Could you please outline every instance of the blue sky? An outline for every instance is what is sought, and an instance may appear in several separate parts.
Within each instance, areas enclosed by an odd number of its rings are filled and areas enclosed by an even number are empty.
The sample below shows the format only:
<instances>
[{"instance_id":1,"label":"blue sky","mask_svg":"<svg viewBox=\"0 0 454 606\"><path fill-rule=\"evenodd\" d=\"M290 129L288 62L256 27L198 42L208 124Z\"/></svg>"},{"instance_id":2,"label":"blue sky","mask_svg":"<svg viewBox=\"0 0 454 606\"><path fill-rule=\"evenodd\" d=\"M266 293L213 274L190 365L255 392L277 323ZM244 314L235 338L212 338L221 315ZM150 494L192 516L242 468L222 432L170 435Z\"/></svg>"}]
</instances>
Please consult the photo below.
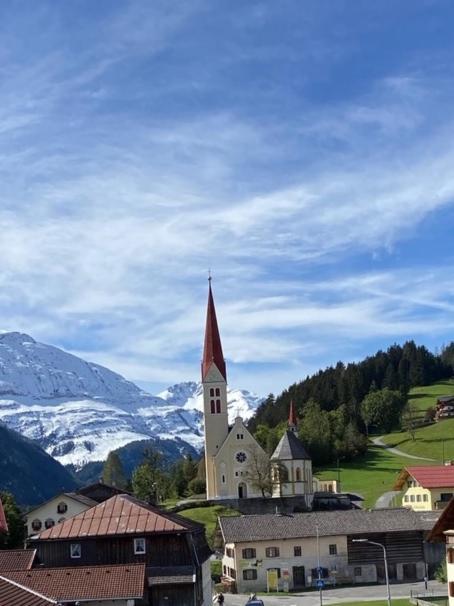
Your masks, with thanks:
<instances>
[{"instance_id":1,"label":"blue sky","mask_svg":"<svg viewBox=\"0 0 454 606\"><path fill-rule=\"evenodd\" d=\"M207 1L81 0L67 2L15 0L0 5L0 309L2 330L19 330L107 366L155 392L174 382L198 379L206 301L208 267L214 274L213 286L231 385L266 393L279 390L336 360L354 360L411 337L433 349L454 338L453 228L454 224L454 72L453 3L447 0L354 0Z\"/></svg>"}]
</instances>

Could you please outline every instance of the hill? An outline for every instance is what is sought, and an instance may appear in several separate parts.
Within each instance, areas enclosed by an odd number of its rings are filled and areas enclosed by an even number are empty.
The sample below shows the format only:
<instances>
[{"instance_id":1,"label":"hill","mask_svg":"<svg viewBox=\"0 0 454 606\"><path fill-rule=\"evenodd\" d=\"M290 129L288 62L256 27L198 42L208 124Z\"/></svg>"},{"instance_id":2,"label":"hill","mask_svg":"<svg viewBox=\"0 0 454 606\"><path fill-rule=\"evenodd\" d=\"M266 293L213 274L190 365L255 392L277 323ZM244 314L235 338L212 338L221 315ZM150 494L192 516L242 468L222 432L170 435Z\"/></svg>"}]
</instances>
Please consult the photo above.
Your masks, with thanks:
<instances>
[{"instance_id":1,"label":"hill","mask_svg":"<svg viewBox=\"0 0 454 606\"><path fill-rule=\"evenodd\" d=\"M11 492L21 505L33 505L44 501L64 490L71 490L75 488L76 483L70 472L41 449L37 444L0 424L0 490Z\"/></svg>"}]
</instances>

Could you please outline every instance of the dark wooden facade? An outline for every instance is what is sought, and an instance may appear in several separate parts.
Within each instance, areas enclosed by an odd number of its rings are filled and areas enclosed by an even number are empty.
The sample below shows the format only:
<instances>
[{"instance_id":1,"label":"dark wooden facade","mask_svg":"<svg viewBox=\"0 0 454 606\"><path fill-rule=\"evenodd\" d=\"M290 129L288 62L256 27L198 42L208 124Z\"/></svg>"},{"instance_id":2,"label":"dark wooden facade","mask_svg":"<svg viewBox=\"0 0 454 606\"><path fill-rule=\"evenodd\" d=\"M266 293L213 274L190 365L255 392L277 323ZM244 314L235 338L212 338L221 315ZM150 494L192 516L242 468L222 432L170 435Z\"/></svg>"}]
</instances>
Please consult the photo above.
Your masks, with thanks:
<instances>
[{"instance_id":1,"label":"dark wooden facade","mask_svg":"<svg viewBox=\"0 0 454 606\"><path fill-rule=\"evenodd\" d=\"M412 563L424 561L424 544L422 531L406 531L402 532L379 533L375 534L369 533L364 538L383 544L386 550L389 564L408 563ZM348 536L348 560L349 564L379 564L383 563L383 551L380 547L366 543L358 543L353 541L361 538L361 536Z\"/></svg>"},{"instance_id":2,"label":"dark wooden facade","mask_svg":"<svg viewBox=\"0 0 454 606\"><path fill-rule=\"evenodd\" d=\"M190 531L143 535L119 535L99 537L79 537L71 539L41 540L29 540L30 545L37 550L35 566L52 567L66 567L114 564L143 563L147 565L146 572L149 588L149 604L153 606L176 604L180 606L200 606L203 602L203 590L202 565L209 556L211 552L206 542L203 529L198 528ZM146 554L134 554L134 538L144 537L146 541ZM81 544L81 558L71 558L71 544ZM167 571L169 579L168 584L164 574L156 578L156 569ZM185 573L181 580L174 580L182 571Z\"/></svg>"}]
</instances>

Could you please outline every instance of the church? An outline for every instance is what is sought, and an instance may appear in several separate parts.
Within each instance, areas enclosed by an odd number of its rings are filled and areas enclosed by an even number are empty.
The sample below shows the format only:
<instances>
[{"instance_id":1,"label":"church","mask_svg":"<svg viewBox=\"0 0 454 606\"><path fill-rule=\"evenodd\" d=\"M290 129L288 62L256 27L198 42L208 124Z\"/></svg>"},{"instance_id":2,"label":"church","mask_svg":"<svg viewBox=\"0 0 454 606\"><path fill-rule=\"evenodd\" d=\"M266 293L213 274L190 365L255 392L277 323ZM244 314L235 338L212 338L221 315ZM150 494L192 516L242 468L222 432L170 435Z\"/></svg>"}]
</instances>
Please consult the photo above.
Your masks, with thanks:
<instances>
[{"instance_id":1,"label":"church","mask_svg":"<svg viewBox=\"0 0 454 606\"><path fill-rule=\"evenodd\" d=\"M305 497L307 502L311 503L313 496L312 462L303 445L297 436L297 421L293 402L290 407L288 427L270 458L248 430L240 416L236 417L233 426L229 428L227 405L227 376L210 279L209 287L203 355L201 368L203 391L207 500L259 498L264 497L262 488L257 481L257 475L271 465L272 497Z\"/></svg>"}]
</instances>

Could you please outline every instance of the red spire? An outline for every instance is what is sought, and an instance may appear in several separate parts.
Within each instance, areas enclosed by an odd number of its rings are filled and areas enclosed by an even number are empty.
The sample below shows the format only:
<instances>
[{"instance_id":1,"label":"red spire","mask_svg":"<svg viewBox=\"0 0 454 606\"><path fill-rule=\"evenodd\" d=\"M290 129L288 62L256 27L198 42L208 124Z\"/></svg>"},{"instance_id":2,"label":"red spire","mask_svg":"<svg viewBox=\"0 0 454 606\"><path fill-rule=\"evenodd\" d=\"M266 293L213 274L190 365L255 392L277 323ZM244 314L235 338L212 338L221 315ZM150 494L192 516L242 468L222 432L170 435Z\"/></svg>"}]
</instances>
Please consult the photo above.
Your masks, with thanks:
<instances>
[{"instance_id":1,"label":"red spire","mask_svg":"<svg viewBox=\"0 0 454 606\"><path fill-rule=\"evenodd\" d=\"M212 364L213 364L214 362L226 381L226 367L223 355L214 302L211 287L211 277L209 280L209 291L207 311L205 336L202 366L202 381L204 380Z\"/></svg>"},{"instance_id":2,"label":"red spire","mask_svg":"<svg viewBox=\"0 0 454 606\"><path fill-rule=\"evenodd\" d=\"M292 399L290 402L289 416L288 419L288 426L291 427L297 427L297 418L295 408L295 407Z\"/></svg>"},{"instance_id":3,"label":"red spire","mask_svg":"<svg viewBox=\"0 0 454 606\"><path fill-rule=\"evenodd\" d=\"M0 534L3 533L8 533L8 527L1 499L0 500Z\"/></svg>"}]
</instances>

